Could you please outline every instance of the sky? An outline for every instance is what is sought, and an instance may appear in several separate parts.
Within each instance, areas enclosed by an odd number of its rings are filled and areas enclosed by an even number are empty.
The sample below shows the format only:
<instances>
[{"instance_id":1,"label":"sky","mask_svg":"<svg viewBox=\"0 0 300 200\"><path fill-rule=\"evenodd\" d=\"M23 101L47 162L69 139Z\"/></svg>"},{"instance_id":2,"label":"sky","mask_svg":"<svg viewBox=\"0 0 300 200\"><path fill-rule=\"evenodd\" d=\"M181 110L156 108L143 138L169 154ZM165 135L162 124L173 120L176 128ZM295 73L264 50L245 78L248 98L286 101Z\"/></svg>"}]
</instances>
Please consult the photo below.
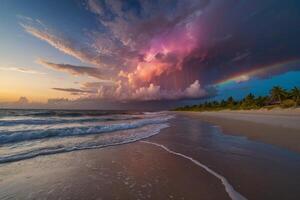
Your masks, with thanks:
<instances>
[{"instance_id":1,"label":"sky","mask_svg":"<svg viewBox=\"0 0 300 200\"><path fill-rule=\"evenodd\" d=\"M229 97L240 98L251 92L257 95L266 95L273 86L278 85L288 89L300 85L300 2L296 0L170 0L129 0L125 1L93 0L53 0L49 1L29 0L0 0L0 107L64 108L93 109L149 109L153 108L166 109L180 105L193 104L206 100L218 100Z\"/></svg>"}]
</instances>

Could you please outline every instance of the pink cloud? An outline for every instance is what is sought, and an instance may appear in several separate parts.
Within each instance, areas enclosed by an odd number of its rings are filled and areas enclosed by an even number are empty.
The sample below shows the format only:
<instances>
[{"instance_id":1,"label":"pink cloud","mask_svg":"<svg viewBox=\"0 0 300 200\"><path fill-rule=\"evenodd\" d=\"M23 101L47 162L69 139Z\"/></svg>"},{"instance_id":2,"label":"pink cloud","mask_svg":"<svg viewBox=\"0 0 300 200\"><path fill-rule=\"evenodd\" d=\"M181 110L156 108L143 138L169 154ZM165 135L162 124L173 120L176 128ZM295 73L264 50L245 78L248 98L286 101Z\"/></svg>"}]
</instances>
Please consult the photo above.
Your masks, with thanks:
<instances>
[{"instance_id":1,"label":"pink cloud","mask_svg":"<svg viewBox=\"0 0 300 200\"><path fill-rule=\"evenodd\" d=\"M203 88L202 89L198 80L195 81L195 82L190 85L190 86L185 89L185 96L188 98L195 98L202 97L208 94L207 93Z\"/></svg>"},{"instance_id":2,"label":"pink cloud","mask_svg":"<svg viewBox=\"0 0 300 200\"><path fill-rule=\"evenodd\" d=\"M106 29L104 32L88 31L85 34L92 42L88 48L80 48L80 43L55 34L45 27L39 28L29 25L22 25L26 32L48 43L62 52L72 56L84 62L95 65L97 67L80 66L76 66L68 64L60 64L49 62L42 60L37 61L42 65L77 76L82 75L86 75L100 79L114 80L116 84L112 85L99 84L87 85L77 90L89 90L90 87L95 92L87 94L87 96L96 95L103 98L127 99L131 100L135 99L144 100L193 98L202 96L204 94L198 80L186 89L186 85L181 88L168 88L160 84L159 78L177 71L182 70L183 61L196 49L198 48L201 41L201 29L198 22L201 15L203 5L193 1L186 4L180 2L181 10L177 13L166 13L162 10L157 12L157 15L150 16L148 20L141 20L133 15L123 12L121 3L113 2L108 2L104 10L102 3L92 0L87 0L87 9L94 13L97 18ZM105 10L110 8L115 17L113 20L105 20ZM112 70L109 72L97 69L100 66ZM61 88L62 91L72 92L69 87L65 89ZM146 3L141 4L146 10L143 12L147 13L147 8ZM157 23L161 24L161 27L157 27Z\"/></svg>"}]
</instances>

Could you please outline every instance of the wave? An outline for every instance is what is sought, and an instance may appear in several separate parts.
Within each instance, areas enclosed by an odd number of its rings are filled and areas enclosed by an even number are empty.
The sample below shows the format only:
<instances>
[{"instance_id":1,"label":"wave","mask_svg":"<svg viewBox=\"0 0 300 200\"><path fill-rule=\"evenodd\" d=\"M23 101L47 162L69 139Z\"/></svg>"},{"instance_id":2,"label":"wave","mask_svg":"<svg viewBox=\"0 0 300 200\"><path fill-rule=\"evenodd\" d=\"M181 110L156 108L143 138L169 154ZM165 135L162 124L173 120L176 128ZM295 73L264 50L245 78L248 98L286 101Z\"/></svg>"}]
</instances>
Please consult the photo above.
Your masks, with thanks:
<instances>
[{"instance_id":1,"label":"wave","mask_svg":"<svg viewBox=\"0 0 300 200\"><path fill-rule=\"evenodd\" d=\"M59 117L74 117L91 116L101 116L111 114L113 114L105 111L76 111L78 112L70 111L45 111L43 112L38 112L26 113L21 116L25 116L40 117L50 117L54 116Z\"/></svg>"},{"instance_id":2,"label":"wave","mask_svg":"<svg viewBox=\"0 0 300 200\"><path fill-rule=\"evenodd\" d=\"M3 109L5 110L0 110L0 119L1 117L14 116L18 116L39 117L72 117L95 116L111 115L118 114L142 114L142 112L129 111L125 111L111 110L113 111L107 110L57 110L27 110Z\"/></svg>"},{"instance_id":3,"label":"wave","mask_svg":"<svg viewBox=\"0 0 300 200\"><path fill-rule=\"evenodd\" d=\"M92 122L107 121L126 120L136 120L141 119L141 117L135 116L108 116L104 117L100 117L94 118L89 117L79 118L72 118L68 119L60 118L37 118L39 119L33 118L14 119L4 120L0 120L0 126L7 126L26 125L50 125L54 124L73 123L79 123Z\"/></svg>"},{"instance_id":4,"label":"wave","mask_svg":"<svg viewBox=\"0 0 300 200\"><path fill-rule=\"evenodd\" d=\"M12 131L2 132L0 135L0 144L4 144L18 142L41 139L56 137L78 136L110 132L122 130L133 129L142 127L146 125L154 124L158 124L167 122L170 119L174 117L170 115L166 115L168 116L137 120L132 122L115 124L105 125L87 126L59 128L39 129L34 130L16 131Z\"/></svg>"},{"instance_id":5,"label":"wave","mask_svg":"<svg viewBox=\"0 0 300 200\"><path fill-rule=\"evenodd\" d=\"M165 146L161 144L156 143L147 141L141 141L144 143L153 145L159 147L168 152L172 154L186 159L190 161L198 166L202 168L212 175L219 179L221 181L225 188L225 190L228 194L231 199L234 200L247 200L247 199L234 189L232 185L230 184L226 178L214 171L207 166L201 163L193 158L188 156L181 153L176 152L171 150Z\"/></svg>"},{"instance_id":6,"label":"wave","mask_svg":"<svg viewBox=\"0 0 300 200\"><path fill-rule=\"evenodd\" d=\"M89 142L78 144L79 145L67 146L60 145L53 147L49 147L37 149L12 155L1 157L0 158L0 164L5 163L23 160L33 158L39 156L54 154L69 152L73 151L90 149L103 148L105 147L118 145L125 144L138 141L139 140L151 137L159 133L161 129L163 129L169 127L169 125L164 123L165 124L158 124L157 126L153 127L147 129L147 131L143 131L133 135L116 139L112 138L103 143L103 141L101 142Z\"/></svg>"}]
</instances>

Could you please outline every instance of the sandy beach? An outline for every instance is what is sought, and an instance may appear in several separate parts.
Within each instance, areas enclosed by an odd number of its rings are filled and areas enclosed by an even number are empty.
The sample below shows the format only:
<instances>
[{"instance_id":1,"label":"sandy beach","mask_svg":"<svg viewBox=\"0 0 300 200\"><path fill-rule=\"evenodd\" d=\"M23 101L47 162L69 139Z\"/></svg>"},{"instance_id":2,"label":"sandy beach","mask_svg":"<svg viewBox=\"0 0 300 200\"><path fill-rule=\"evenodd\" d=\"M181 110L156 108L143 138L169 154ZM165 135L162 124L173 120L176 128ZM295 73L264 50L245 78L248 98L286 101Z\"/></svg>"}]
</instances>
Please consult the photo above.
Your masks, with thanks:
<instances>
[{"instance_id":1,"label":"sandy beach","mask_svg":"<svg viewBox=\"0 0 300 200\"><path fill-rule=\"evenodd\" d=\"M276 109L274 110L264 110L242 111L230 111L208 112L183 112L187 115L218 125L222 128L224 133L236 135L246 136L248 138L259 141L279 146L300 153L300 109Z\"/></svg>"},{"instance_id":2,"label":"sandy beach","mask_svg":"<svg viewBox=\"0 0 300 200\"><path fill-rule=\"evenodd\" d=\"M127 144L103 148L42 156L16 162L0 164L0 199L193 199L225 199L279 199L299 199L300 161L299 154L271 145L241 137L224 134L218 126L199 120L198 114L179 113L176 117L170 121L170 127L163 130L158 134L150 138Z\"/></svg>"},{"instance_id":3,"label":"sandy beach","mask_svg":"<svg viewBox=\"0 0 300 200\"><path fill-rule=\"evenodd\" d=\"M277 0L60 0L0 0L0 200L300 200L300 0L281 1Z\"/></svg>"},{"instance_id":4,"label":"sandy beach","mask_svg":"<svg viewBox=\"0 0 300 200\"><path fill-rule=\"evenodd\" d=\"M16 163L6 166L1 166L1 199L17 198L22 199L37 199L41 198L50 199L199 199L205 197L205 199L229 199L222 185L219 181L212 176L191 163L171 155L166 152L152 146L138 142L132 144L116 147L98 150L94 150L75 152L46 157L42 157L32 160L28 160L20 164ZM186 184L188 183L197 183L195 184Z\"/></svg>"}]
</instances>

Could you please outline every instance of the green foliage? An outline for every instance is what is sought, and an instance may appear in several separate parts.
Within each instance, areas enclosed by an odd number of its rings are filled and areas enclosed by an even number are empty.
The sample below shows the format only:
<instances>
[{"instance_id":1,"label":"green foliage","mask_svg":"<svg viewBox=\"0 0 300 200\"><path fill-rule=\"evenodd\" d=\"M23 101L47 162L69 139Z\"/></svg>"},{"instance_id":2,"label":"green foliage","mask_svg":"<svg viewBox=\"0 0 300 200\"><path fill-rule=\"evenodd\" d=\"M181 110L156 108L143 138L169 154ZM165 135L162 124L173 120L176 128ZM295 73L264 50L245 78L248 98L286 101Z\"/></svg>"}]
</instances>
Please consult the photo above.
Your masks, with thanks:
<instances>
[{"instance_id":1,"label":"green foliage","mask_svg":"<svg viewBox=\"0 0 300 200\"><path fill-rule=\"evenodd\" d=\"M295 87L289 91L284 89L279 86L274 86L270 91L270 96L261 96L257 97L250 93L240 101L236 100L232 97L230 97L226 100L216 101L207 101L201 104L197 105L181 107L174 109L177 111L215 111L228 109L233 110L245 110L265 108L268 109L272 109L279 106L283 108L287 108L295 106L296 108L300 102L300 89L297 87Z\"/></svg>"},{"instance_id":2,"label":"green foliage","mask_svg":"<svg viewBox=\"0 0 300 200\"><path fill-rule=\"evenodd\" d=\"M291 90L290 95L295 102L295 106L297 107L298 106L300 102L299 103L300 99L300 89L297 87L295 87Z\"/></svg>"},{"instance_id":3,"label":"green foliage","mask_svg":"<svg viewBox=\"0 0 300 200\"><path fill-rule=\"evenodd\" d=\"M285 101L284 99L280 105L282 108L289 108L295 106L295 101L291 99L286 99Z\"/></svg>"},{"instance_id":4,"label":"green foliage","mask_svg":"<svg viewBox=\"0 0 300 200\"><path fill-rule=\"evenodd\" d=\"M244 110L252 109L256 109L259 107L256 104L255 97L254 95L250 93L251 94L249 94L243 99L240 107L242 108L240 109L246 109Z\"/></svg>"},{"instance_id":5,"label":"green foliage","mask_svg":"<svg viewBox=\"0 0 300 200\"><path fill-rule=\"evenodd\" d=\"M288 96L288 94L284 89L279 86L276 86L272 88L271 93L271 98L274 100L276 100L280 102L281 103L284 98Z\"/></svg>"},{"instance_id":6,"label":"green foliage","mask_svg":"<svg viewBox=\"0 0 300 200\"><path fill-rule=\"evenodd\" d=\"M260 96L255 99L255 103L258 107L262 108L261 107L267 106L266 105L269 100L269 97L267 96L262 96L264 97Z\"/></svg>"}]
</instances>

